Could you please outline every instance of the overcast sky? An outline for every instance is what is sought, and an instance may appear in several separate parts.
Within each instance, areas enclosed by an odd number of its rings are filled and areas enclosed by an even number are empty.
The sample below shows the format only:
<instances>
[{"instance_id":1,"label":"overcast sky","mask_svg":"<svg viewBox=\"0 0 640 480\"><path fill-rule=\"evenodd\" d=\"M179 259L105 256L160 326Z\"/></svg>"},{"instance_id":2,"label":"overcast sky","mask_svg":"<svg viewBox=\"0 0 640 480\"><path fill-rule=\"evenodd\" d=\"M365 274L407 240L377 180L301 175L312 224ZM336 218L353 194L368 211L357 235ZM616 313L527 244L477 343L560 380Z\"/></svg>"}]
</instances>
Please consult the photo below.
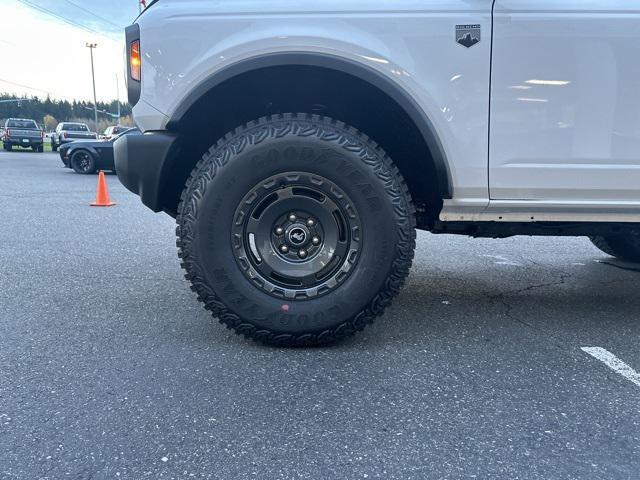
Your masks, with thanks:
<instances>
[{"instance_id":1,"label":"overcast sky","mask_svg":"<svg viewBox=\"0 0 640 480\"><path fill-rule=\"evenodd\" d=\"M52 98L83 99L92 100L91 70L89 49L84 46L87 42L99 44L94 51L94 62L96 77L96 89L98 100L111 100L116 98L116 74L120 87L120 99L126 102L126 93L124 83L124 27L132 23L138 13L137 0L0 0L0 92L44 96L49 93Z\"/></svg>"}]
</instances>

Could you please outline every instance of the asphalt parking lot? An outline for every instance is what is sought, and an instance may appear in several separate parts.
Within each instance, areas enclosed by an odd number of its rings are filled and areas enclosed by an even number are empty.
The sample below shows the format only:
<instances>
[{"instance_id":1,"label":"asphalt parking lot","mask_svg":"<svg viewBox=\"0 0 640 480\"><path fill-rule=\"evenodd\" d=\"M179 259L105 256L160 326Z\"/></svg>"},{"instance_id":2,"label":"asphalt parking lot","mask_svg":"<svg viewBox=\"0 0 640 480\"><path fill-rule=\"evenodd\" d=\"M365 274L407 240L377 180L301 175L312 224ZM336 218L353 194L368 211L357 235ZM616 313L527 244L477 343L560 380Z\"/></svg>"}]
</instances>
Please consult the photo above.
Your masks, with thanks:
<instances>
[{"instance_id":1,"label":"asphalt parking lot","mask_svg":"<svg viewBox=\"0 0 640 480\"><path fill-rule=\"evenodd\" d=\"M609 259L584 238L514 238L502 240L481 240L419 233L415 265L405 289L385 316L357 337L325 349L276 349L257 345L229 332L203 311L183 278L176 254L173 219L149 211L111 175L106 176L116 208L89 208L95 194L96 176L81 176L63 168L56 154L0 153L0 479L206 478L311 479L537 478L616 479L640 478L640 386L581 349L600 346L639 372L640 301L638 268Z\"/></svg>"}]
</instances>

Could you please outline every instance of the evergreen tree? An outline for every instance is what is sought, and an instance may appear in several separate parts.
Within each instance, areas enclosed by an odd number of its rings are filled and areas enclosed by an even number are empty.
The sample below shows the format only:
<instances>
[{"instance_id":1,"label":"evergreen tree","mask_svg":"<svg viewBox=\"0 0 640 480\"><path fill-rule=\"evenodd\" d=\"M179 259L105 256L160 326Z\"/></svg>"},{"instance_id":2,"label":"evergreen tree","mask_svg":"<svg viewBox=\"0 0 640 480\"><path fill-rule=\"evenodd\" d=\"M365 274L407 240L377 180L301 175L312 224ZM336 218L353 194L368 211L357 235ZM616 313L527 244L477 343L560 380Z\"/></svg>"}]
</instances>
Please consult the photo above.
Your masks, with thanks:
<instances>
[{"instance_id":1,"label":"evergreen tree","mask_svg":"<svg viewBox=\"0 0 640 480\"><path fill-rule=\"evenodd\" d=\"M34 119L39 125L43 124L45 116L50 116L59 122L77 120L89 122L93 120L93 103L91 102L73 100L73 103L66 100L56 100L49 97L43 100L36 96L17 96L13 94L0 93L0 121L2 126L7 118L13 117ZM117 100L108 102L98 102L97 107L99 111L98 115L100 124L115 124L118 120L99 112L102 111L117 113ZM121 116L126 117L131 116L131 106L127 103L120 102ZM9 102L2 102L1 100L16 100Z\"/></svg>"}]
</instances>

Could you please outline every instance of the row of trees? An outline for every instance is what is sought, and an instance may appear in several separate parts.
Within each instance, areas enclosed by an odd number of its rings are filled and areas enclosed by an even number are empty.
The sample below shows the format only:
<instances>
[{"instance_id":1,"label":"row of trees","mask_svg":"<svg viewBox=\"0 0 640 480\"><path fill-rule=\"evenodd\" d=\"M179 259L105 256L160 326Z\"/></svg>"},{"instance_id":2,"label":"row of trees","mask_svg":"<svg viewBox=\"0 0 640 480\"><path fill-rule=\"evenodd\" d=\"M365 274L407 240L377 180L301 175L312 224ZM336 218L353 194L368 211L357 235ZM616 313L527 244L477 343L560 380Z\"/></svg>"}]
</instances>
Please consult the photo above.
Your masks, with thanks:
<instances>
[{"instance_id":1,"label":"row of trees","mask_svg":"<svg viewBox=\"0 0 640 480\"><path fill-rule=\"evenodd\" d=\"M98 119L98 125L96 126L93 115L91 118L81 117L73 117L63 120L59 120L50 115L46 115L42 121L38 121L40 126L44 126L44 130L48 132L55 130L58 124L62 121L81 123L85 123L91 131L101 133L108 127L116 124L126 126L133 126L134 123L131 115L122 116L119 120L115 118L106 118L99 116ZM0 120L2 125L4 125L4 121Z\"/></svg>"},{"instance_id":2,"label":"row of trees","mask_svg":"<svg viewBox=\"0 0 640 480\"><path fill-rule=\"evenodd\" d=\"M33 119L48 130L55 129L58 122L67 121L81 121L88 124L95 131L102 131L107 126L117 124L131 124L131 108L129 104L120 102L121 120L99 112L104 111L115 114L118 110L118 101L114 100L110 102L97 102L99 125L94 125L93 114L93 103L84 101L53 100L49 97L43 100L37 96L27 97L19 97L14 94L0 94L0 120L12 117L27 118ZM2 102L1 100L20 100L16 101Z\"/></svg>"}]
</instances>

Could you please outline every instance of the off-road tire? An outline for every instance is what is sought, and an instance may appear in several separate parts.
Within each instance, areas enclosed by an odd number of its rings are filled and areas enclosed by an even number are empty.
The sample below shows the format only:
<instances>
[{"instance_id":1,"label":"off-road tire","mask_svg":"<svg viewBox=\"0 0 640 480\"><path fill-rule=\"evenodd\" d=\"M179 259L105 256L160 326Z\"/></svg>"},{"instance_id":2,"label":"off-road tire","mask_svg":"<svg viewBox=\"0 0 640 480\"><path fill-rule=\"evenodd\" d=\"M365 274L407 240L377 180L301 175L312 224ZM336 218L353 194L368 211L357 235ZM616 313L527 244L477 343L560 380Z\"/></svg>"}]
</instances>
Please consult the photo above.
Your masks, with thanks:
<instances>
[{"instance_id":1,"label":"off-road tire","mask_svg":"<svg viewBox=\"0 0 640 480\"><path fill-rule=\"evenodd\" d=\"M334 119L306 114L284 114L261 118L231 131L208 150L194 168L182 193L178 209L176 236L179 256L192 290L209 311L223 324L248 338L267 344L285 346L308 346L332 343L360 331L382 313L399 291L410 269L415 249L415 211L407 186L398 169L378 145L361 132ZM293 171L307 178L317 175L345 192L362 218L361 251L357 262L348 277L326 294L301 299L278 298L252 282L235 255L231 231L237 223L237 213L256 184L261 188L266 180Z\"/></svg>"},{"instance_id":2,"label":"off-road tire","mask_svg":"<svg viewBox=\"0 0 640 480\"><path fill-rule=\"evenodd\" d=\"M598 236L590 237L590 239L595 246L605 253L609 255L626 261L640 263L640 232L637 234L631 234L604 236Z\"/></svg>"}]
</instances>

